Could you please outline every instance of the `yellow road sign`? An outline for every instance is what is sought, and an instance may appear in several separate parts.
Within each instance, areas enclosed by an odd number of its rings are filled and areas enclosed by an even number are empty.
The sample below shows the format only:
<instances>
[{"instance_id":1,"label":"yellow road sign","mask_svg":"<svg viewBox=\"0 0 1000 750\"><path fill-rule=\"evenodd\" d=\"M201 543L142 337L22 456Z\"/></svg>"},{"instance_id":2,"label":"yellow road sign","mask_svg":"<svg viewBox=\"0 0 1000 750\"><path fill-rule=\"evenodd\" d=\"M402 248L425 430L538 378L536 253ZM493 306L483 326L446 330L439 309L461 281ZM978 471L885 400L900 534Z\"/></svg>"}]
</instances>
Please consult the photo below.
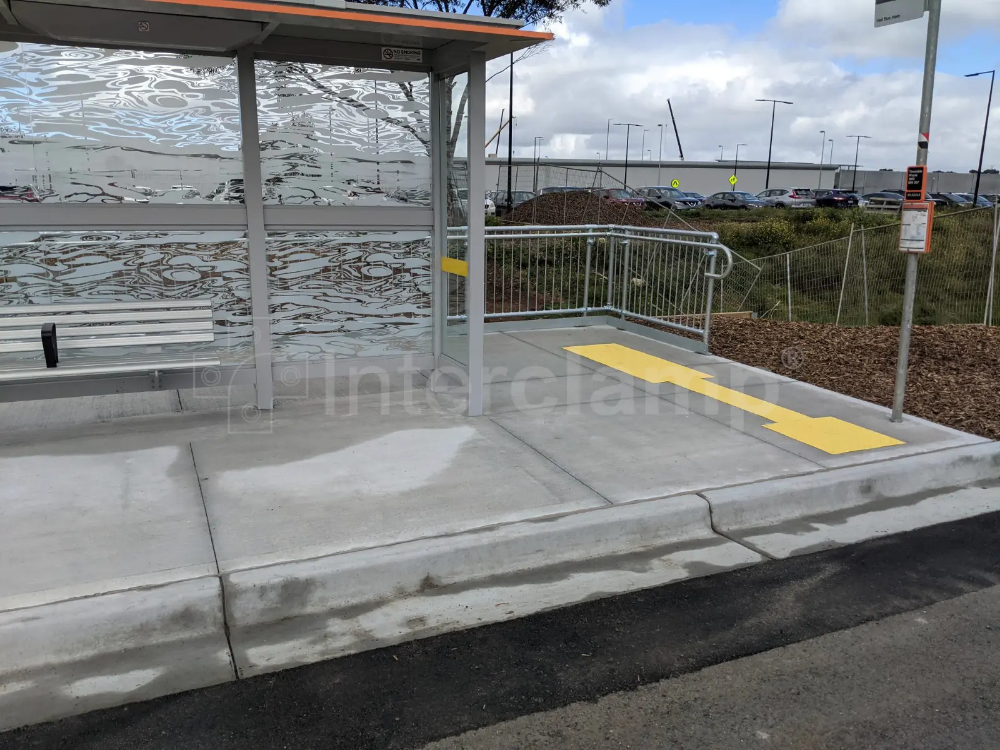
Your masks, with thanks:
<instances>
[{"instance_id":1,"label":"yellow road sign","mask_svg":"<svg viewBox=\"0 0 1000 750\"><path fill-rule=\"evenodd\" d=\"M672 179L671 186L676 189L680 187L680 182L678 179L674 179L673 181Z\"/></svg>"},{"instance_id":2,"label":"yellow road sign","mask_svg":"<svg viewBox=\"0 0 1000 750\"><path fill-rule=\"evenodd\" d=\"M734 186L737 184L738 180L737 176L733 175L729 180L730 184Z\"/></svg>"},{"instance_id":3,"label":"yellow road sign","mask_svg":"<svg viewBox=\"0 0 1000 750\"><path fill-rule=\"evenodd\" d=\"M725 387L709 382L713 376L618 344L565 347L568 351L651 383L671 383L680 387L761 417L772 423L763 427L832 455L903 445L902 441L832 417L811 417Z\"/></svg>"}]
</instances>

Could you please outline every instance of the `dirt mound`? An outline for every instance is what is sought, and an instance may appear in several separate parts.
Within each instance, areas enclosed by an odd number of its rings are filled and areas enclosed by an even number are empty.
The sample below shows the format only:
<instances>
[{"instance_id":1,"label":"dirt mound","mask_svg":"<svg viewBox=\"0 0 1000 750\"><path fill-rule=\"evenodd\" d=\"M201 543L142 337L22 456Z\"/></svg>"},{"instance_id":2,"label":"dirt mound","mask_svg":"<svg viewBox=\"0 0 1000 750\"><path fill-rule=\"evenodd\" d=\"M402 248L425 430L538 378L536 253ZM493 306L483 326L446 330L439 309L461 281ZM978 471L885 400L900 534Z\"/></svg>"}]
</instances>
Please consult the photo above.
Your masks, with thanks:
<instances>
[{"instance_id":1,"label":"dirt mound","mask_svg":"<svg viewBox=\"0 0 1000 750\"><path fill-rule=\"evenodd\" d=\"M718 318L713 318L711 350L715 354L887 407L892 403L899 336L898 327L839 327L832 325ZM905 412L990 439L1000 439L1000 401L996 393L1000 375L1000 328L973 326L918 326L914 328Z\"/></svg>"},{"instance_id":2,"label":"dirt mound","mask_svg":"<svg viewBox=\"0 0 1000 750\"><path fill-rule=\"evenodd\" d=\"M664 217L635 205L619 204L598 197L589 192L581 190L576 192L546 194L519 205L509 216L503 217L506 223L529 225L554 225L617 224L644 227L664 227Z\"/></svg>"}]
</instances>

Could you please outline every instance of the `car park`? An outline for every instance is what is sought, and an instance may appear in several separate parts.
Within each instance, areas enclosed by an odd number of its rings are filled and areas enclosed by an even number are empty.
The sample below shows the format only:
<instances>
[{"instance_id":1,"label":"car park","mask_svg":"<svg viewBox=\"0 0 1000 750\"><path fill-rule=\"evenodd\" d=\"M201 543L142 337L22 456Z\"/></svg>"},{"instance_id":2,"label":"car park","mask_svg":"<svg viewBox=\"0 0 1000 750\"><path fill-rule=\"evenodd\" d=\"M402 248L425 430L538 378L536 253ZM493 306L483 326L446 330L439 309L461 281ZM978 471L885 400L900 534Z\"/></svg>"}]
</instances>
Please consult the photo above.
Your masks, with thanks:
<instances>
[{"instance_id":1,"label":"car park","mask_svg":"<svg viewBox=\"0 0 1000 750\"><path fill-rule=\"evenodd\" d=\"M768 205L779 208L809 208L816 206L812 190L804 188L772 188L759 193L757 197Z\"/></svg>"},{"instance_id":2,"label":"car park","mask_svg":"<svg viewBox=\"0 0 1000 750\"><path fill-rule=\"evenodd\" d=\"M854 208L860 206L860 198L857 194L846 191L834 189L823 189L814 191L814 199L817 207L832 208Z\"/></svg>"},{"instance_id":3,"label":"car park","mask_svg":"<svg viewBox=\"0 0 1000 750\"><path fill-rule=\"evenodd\" d=\"M492 191L488 196L500 210L505 210L508 205L515 208L522 204L532 200L536 197L534 193L530 191L520 190L513 190L511 193L512 200L508 201L508 194L506 190Z\"/></svg>"},{"instance_id":4,"label":"car park","mask_svg":"<svg viewBox=\"0 0 1000 750\"><path fill-rule=\"evenodd\" d=\"M967 199L956 194L952 193L935 193L928 196L942 202L938 205L954 208L969 208L972 206L971 197Z\"/></svg>"},{"instance_id":5,"label":"car park","mask_svg":"<svg viewBox=\"0 0 1000 750\"><path fill-rule=\"evenodd\" d=\"M689 196L685 193L676 188L659 186L637 188L636 193L647 200L651 207L666 208L677 210L687 210L696 208L700 205L700 201Z\"/></svg>"},{"instance_id":6,"label":"car park","mask_svg":"<svg viewBox=\"0 0 1000 750\"><path fill-rule=\"evenodd\" d=\"M750 193L738 191L717 193L707 198L704 204L704 208L726 210L747 210L767 207L768 204L760 200L754 195Z\"/></svg>"},{"instance_id":7,"label":"car park","mask_svg":"<svg viewBox=\"0 0 1000 750\"><path fill-rule=\"evenodd\" d=\"M985 208L991 207L995 204L983 195L979 195L975 203L976 207ZM955 193L956 196L967 200L971 207L974 195L970 193Z\"/></svg>"},{"instance_id":8,"label":"car park","mask_svg":"<svg viewBox=\"0 0 1000 750\"><path fill-rule=\"evenodd\" d=\"M604 188L592 190L593 194L602 199L616 204L631 205L644 208L648 205L647 199L627 189L621 188Z\"/></svg>"}]
</instances>

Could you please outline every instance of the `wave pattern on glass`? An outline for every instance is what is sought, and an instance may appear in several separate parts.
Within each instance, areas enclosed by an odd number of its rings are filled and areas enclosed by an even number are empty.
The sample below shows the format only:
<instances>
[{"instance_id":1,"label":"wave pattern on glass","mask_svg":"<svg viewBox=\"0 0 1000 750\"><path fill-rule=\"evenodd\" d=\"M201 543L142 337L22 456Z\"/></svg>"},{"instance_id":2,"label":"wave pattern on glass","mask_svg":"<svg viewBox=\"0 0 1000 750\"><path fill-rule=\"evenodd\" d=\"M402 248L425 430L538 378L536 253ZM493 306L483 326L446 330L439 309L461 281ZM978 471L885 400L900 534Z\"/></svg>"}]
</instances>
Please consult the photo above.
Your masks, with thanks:
<instances>
[{"instance_id":1,"label":"wave pattern on glass","mask_svg":"<svg viewBox=\"0 0 1000 750\"><path fill-rule=\"evenodd\" d=\"M356 357L428 354L431 350L431 239L425 232L362 232L310 233L302 232L272 235L268 241L268 255L274 361L312 360Z\"/></svg>"},{"instance_id":2,"label":"wave pattern on glass","mask_svg":"<svg viewBox=\"0 0 1000 750\"><path fill-rule=\"evenodd\" d=\"M4 150L0 157L0 206L5 202L77 202L123 204L166 203L205 203L217 198L229 180L241 177L240 124L235 67L229 58L31 44L0 43L0 141Z\"/></svg>"},{"instance_id":3,"label":"wave pattern on glass","mask_svg":"<svg viewBox=\"0 0 1000 750\"><path fill-rule=\"evenodd\" d=\"M264 201L271 204L336 206L357 205L430 205L431 191L429 80L427 74L289 62L257 61L256 66L262 166L265 181Z\"/></svg>"},{"instance_id":4,"label":"wave pattern on glass","mask_svg":"<svg viewBox=\"0 0 1000 750\"><path fill-rule=\"evenodd\" d=\"M44 233L13 232L0 234L0 305L21 305L119 301L212 300L216 339L212 344L170 345L165 352L213 351L229 363L251 358L253 338L247 246L242 234L227 232L132 232Z\"/></svg>"}]
</instances>

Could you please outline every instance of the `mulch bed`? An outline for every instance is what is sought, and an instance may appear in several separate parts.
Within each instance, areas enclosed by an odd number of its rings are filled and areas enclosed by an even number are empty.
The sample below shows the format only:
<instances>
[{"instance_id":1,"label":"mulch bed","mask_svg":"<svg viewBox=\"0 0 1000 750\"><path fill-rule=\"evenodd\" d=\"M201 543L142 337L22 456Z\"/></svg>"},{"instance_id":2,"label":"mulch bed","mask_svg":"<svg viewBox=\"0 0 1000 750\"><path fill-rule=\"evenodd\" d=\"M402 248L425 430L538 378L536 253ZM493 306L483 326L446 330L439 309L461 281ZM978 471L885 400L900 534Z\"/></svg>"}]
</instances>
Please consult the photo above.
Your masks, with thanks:
<instances>
[{"instance_id":1,"label":"mulch bed","mask_svg":"<svg viewBox=\"0 0 1000 750\"><path fill-rule=\"evenodd\" d=\"M868 328L714 317L711 348L714 354L887 407L892 404L899 335L898 327ZM905 412L951 427L992 439L1000 439L1000 328L973 326L919 326L914 328Z\"/></svg>"},{"instance_id":2,"label":"mulch bed","mask_svg":"<svg viewBox=\"0 0 1000 750\"><path fill-rule=\"evenodd\" d=\"M540 196L519 206L508 216L502 217L507 223L534 225L546 225L615 224L632 226L661 228L664 224L664 218L651 211L632 205L615 203L598 197L588 192L555 193Z\"/></svg>"}]
</instances>

